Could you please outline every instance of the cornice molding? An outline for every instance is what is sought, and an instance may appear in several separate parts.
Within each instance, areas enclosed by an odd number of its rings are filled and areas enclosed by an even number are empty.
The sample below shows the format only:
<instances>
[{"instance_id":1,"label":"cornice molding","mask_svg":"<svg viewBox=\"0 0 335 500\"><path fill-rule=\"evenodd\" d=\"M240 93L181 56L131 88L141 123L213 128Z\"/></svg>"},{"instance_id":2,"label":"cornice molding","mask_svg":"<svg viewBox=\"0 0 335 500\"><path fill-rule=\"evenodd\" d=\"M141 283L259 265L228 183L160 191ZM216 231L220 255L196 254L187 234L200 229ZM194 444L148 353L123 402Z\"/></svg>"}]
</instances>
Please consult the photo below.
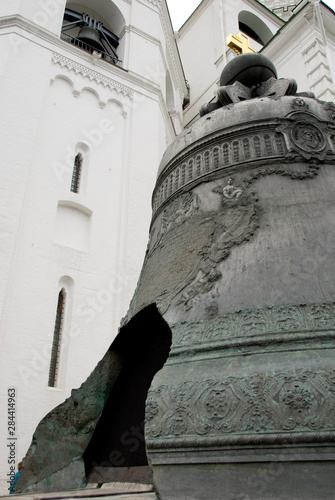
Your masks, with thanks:
<instances>
[{"instance_id":1,"label":"cornice molding","mask_svg":"<svg viewBox=\"0 0 335 500\"><path fill-rule=\"evenodd\" d=\"M179 57L178 48L174 36L166 4L164 0L138 0L142 3L146 3L152 6L157 7L159 14L161 22L166 43L166 55L168 66L171 71L173 78L177 85L181 99L185 96L186 87L185 83L180 76L180 72L183 72L182 66Z\"/></svg>"},{"instance_id":2,"label":"cornice molding","mask_svg":"<svg viewBox=\"0 0 335 500\"><path fill-rule=\"evenodd\" d=\"M57 53L52 53L52 62L61 66L62 67L81 75L83 77L109 88L109 89L114 90L132 99L134 91L128 87L98 72L88 68L85 66Z\"/></svg>"},{"instance_id":3,"label":"cornice molding","mask_svg":"<svg viewBox=\"0 0 335 500\"><path fill-rule=\"evenodd\" d=\"M45 40L52 41L59 40L56 36L49 31L38 25L26 19L19 14L10 16L4 17L0 19L0 28L12 27L16 26L20 28Z\"/></svg>"},{"instance_id":4,"label":"cornice molding","mask_svg":"<svg viewBox=\"0 0 335 500\"><path fill-rule=\"evenodd\" d=\"M270 8L264 3L260 0L256 1L252 0L245 0L247 4L262 16L267 17L273 22L273 23L278 25L278 29L285 24L286 21L279 16Z\"/></svg>"},{"instance_id":5,"label":"cornice molding","mask_svg":"<svg viewBox=\"0 0 335 500\"><path fill-rule=\"evenodd\" d=\"M167 47L167 58L170 69L171 68L174 78L177 83L180 96L183 100L185 93L185 89L186 85L180 77L180 68L182 72L183 71L179 55L178 49L171 26L171 22L168 13L166 4L163 5L163 2L161 2L160 15L163 28L165 36Z\"/></svg>"},{"instance_id":6,"label":"cornice molding","mask_svg":"<svg viewBox=\"0 0 335 500\"><path fill-rule=\"evenodd\" d=\"M159 8L160 10L162 7L163 1L161 0L142 0L144 3L148 3L154 5L154 6Z\"/></svg>"},{"instance_id":7,"label":"cornice molding","mask_svg":"<svg viewBox=\"0 0 335 500\"><path fill-rule=\"evenodd\" d=\"M125 31L129 33L134 33L143 38L144 38L152 43L156 44L157 45L161 45L161 44L160 40L159 40L148 33L147 33L133 25L129 24L129 25L125 27Z\"/></svg>"}]
</instances>

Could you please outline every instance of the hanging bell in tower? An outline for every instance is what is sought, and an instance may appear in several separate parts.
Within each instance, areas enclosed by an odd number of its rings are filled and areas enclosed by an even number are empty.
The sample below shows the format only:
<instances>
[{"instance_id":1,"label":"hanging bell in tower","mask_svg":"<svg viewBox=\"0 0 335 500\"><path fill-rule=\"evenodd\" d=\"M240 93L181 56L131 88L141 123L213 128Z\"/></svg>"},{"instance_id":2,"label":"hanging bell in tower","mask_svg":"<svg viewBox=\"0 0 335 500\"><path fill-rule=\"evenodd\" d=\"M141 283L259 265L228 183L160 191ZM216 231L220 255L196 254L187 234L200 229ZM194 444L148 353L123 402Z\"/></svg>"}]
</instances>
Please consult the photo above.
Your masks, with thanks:
<instances>
[{"instance_id":1,"label":"hanging bell in tower","mask_svg":"<svg viewBox=\"0 0 335 500\"><path fill-rule=\"evenodd\" d=\"M91 27L86 26L82 28L81 28L77 36L77 39L84 44L85 44L100 52L105 52L105 49L103 45L98 31L95 29Z\"/></svg>"}]
</instances>

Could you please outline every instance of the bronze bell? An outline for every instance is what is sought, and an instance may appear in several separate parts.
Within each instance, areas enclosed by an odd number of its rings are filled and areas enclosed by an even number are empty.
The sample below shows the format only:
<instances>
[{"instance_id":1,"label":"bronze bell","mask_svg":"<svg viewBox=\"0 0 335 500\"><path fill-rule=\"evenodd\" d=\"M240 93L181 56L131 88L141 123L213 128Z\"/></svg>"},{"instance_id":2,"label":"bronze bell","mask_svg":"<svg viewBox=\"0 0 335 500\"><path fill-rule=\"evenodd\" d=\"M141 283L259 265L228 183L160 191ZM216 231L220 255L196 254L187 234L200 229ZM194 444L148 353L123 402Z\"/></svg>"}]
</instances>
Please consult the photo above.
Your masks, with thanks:
<instances>
[{"instance_id":1,"label":"bronze bell","mask_svg":"<svg viewBox=\"0 0 335 500\"><path fill-rule=\"evenodd\" d=\"M105 48L102 44L98 31L91 27L86 26L82 28L81 28L77 36L77 39L99 51L105 52Z\"/></svg>"}]
</instances>

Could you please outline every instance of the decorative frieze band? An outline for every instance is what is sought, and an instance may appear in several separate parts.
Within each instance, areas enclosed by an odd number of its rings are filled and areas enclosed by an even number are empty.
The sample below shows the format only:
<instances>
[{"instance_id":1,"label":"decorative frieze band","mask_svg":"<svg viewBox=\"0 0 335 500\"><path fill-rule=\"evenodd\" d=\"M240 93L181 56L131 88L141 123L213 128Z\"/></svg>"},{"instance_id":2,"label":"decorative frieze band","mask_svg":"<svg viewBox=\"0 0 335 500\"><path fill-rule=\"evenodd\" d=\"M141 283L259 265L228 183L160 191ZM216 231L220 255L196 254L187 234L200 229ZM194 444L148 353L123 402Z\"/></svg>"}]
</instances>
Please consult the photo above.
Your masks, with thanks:
<instances>
[{"instance_id":1,"label":"decorative frieze band","mask_svg":"<svg viewBox=\"0 0 335 500\"><path fill-rule=\"evenodd\" d=\"M151 4L159 8L162 8L162 0L145 0L146 2Z\"/></svg>"},{"instance_id":2,"label":"decorative frieze band","mask_svg":"<svg viewBox=\"0 0 335 500\"><path fill-rule=\"evenodd\" d=\"M261 309L252 309L229 313L209 319L200 321L190 321L174 324L173 333L172 356L174 349L222 341L228 339L241 339L249 337L274 334L313 331L322 331L335 330L335 303L326 303L322 304L286 305Z\"/></svg>"},{"instance_id":3,"label":"decorative frieze band","mask_svg":"<svg viewBox=\"0 0 335 500\"><path fill-rule=\"evenodd\" d=\"M292 112L283 119L275 122L255 124L248 128L241 128L228 131L223 134L209 137L204 141L193 144L192 149L187 148L176 157L164 168L157 181L152 200L153 214L153 219L157 216L161 208L179 191L189 184L194 185L205 180L209 180L222 170L229 169L229 176L237 168L265 163L269 166L280 163L334 161L335 154L334 127L333 123L327 122L310 113L308 105L302 97L296 97L292 102ZM330 119L334 121L334 111L330 103L326 103Z\"/></svg>"},{"instance_id":4,"label":"decorative frieze band","mask_svg":"<svg viewBox=\"0 0 335 500\"><path fill-rule=\"evenodd\" d=\"M148 447L155 449L201 446L259 445L292 443L335 442L335 372L330 358L323 357L323 366L315 367L306 362L306 366L295 367L292 359L292 368L273 363L268 364L267 357L258 360L259 366L255 374L252 364L245 364L242 374L235 363L217 363L215 371L205 378L197 376L190 379L187 375L181 380L172 380L162 384L158 382L150 389L146 405L146 430ZM173 343L171 355L176 348L186 346L193 351L198 344L221 341L228 338L264 336L271 344L271 334L300 332L304 338L309 331L320 332L335 330L335 303L269 307L264 309L239 311L219 317L179 323L173 326ZM166 370L175 370L167 365Z\"/></svg>"},{"instance_id":5,"label":"decorative frieze band","mask_svg":"<svg viewBox=\"0 0 335 500\"><path fill-rule=\"evenodd\" d=\"M52 57L53 63L60 65L60 66L83 76L83 77L109 88L110 89L123 94L131 99L133 96L133 90L126 86L118 82L80 64L59 54L54 53Z\"/></svg>"},{"instance_id":6,"label":"decorative frieze band","mask_svg":"<svg viewBox=\"0 0 335 500\"><path fill-rule=\"evenodd\" d=\"M186 446L209 446L242 445L297 443L309 443L335 440L335 369L322 369L315 371L304 368L256 374L210 376L200 380L186 380L157 386L151 389L146 403L146 440L148 448L160 448Z\"/></svg>"},{"instance_id":7,"label":"decorative frieze band","mask_svg":"<svg viewBox=\"0 0 335 500\"><path fill-rule=\"evenodd\" d=\"M254 135L242 135L238 137L235 136L196 151L185 160L176 163L174 167L162 177L156 187L153 197L153 213L155 214L160 207L179 190L186 185L211 173L229 167L250 161L274 158L284 158L287 152L283 134L278 133L274 130L269 130L266 132L260 132Z\"/></svg>"}]
</instances>

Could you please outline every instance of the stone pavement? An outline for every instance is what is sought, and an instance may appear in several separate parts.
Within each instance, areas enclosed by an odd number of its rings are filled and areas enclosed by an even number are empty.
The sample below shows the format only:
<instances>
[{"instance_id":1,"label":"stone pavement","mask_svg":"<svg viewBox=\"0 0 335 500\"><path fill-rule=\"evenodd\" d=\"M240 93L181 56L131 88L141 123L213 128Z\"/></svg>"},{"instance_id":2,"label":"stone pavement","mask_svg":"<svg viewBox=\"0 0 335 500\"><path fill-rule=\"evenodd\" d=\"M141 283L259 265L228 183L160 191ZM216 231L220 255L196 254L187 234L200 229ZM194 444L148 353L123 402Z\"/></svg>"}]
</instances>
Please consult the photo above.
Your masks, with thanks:
<instances>
[{"instance_id":1,"label":"stone pavement","mask_svg":"<svg viewBox=\"0 0 335 500\"><path fill-rule=\"evenodd\" d=\"M116 482L112 483L104 483L100 488L90 483L87 488L64 492L44 493L35 493L0 496L0 500L18 499L27 500L80 500L93 499L95 498L103 500L157 500L152 484L130 483L125 483Z\"/></svg>"}]
</instances>

